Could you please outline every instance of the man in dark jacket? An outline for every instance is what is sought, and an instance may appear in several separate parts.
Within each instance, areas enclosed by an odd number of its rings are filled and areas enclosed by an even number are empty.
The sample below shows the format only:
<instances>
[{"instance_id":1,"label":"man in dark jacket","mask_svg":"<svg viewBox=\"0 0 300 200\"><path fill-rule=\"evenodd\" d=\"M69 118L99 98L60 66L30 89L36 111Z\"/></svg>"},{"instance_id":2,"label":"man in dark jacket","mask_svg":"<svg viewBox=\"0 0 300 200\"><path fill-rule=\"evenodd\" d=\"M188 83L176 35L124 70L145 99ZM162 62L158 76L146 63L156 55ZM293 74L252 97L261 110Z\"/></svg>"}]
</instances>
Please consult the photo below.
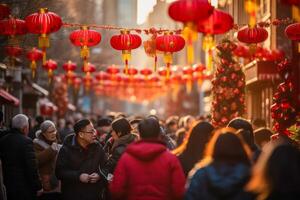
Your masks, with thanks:
<instances>
[{"instance_id":1,"label":"man in dark jacket","mask_svg":"<svg viewBox=\"0 0 300 200\"><path fill-rule=\"evenodd\" d=\"M37 171L37 163L33 147L33 143L31 139L27 137L29 129L28 117L22 114L19 114L12 118L12 128L10 132L5 136L1 138L0 143L0 154L3 165L4 184L5 184L7 191L7 196L9 200L32 200L36 199L37 194L40 194L42 188Z\"/></svg>"},{"instance_id":2,"label":"man in dark jacket","mask_svg":"<svg viewBox=\"0 0 300 200\"><path fill-rule=\"evenodd\" d=\"M82 119L75 123L74 128L75 135L70 135L66 137L62 147L59 152L56 164L56 177L61 180L62 185L61 186L63 200L99 200L103 199L101 195L105 179L100 177L99 167L104 166L107 159L101 145L96 140L96 131L90 121L86 119Z\"/></svg>"}]
</instances>

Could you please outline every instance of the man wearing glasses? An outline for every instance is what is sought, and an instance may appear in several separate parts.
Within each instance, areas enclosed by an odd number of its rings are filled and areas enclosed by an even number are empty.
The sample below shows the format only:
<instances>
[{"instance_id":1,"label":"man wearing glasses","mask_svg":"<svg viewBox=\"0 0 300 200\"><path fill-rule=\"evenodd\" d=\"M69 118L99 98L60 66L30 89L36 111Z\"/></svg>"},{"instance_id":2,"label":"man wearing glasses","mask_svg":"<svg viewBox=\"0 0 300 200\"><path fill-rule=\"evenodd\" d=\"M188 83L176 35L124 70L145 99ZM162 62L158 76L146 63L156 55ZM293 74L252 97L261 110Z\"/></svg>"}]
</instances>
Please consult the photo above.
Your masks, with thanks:
<instances>
[{"instance_id":1,"label":"man wearing glasses","mask_svg":"<svg viewBox=\"0 0 300 200\"><path fill-rule=\"evenodd\" d=\"M107 160L106 156L101 145L96 141L96 131L94 128L92 123L87 119L82 119L75 123L74 128L75 134L70 135L66 138L58 155L56 166L56 176L62 181L62 199L65 200L79 200L83 199L88 200L97 200L101 199L101 189L104 189L105 185L104 178L100 178L99 166L104 166Z\"/></svg>"}]
</instances>

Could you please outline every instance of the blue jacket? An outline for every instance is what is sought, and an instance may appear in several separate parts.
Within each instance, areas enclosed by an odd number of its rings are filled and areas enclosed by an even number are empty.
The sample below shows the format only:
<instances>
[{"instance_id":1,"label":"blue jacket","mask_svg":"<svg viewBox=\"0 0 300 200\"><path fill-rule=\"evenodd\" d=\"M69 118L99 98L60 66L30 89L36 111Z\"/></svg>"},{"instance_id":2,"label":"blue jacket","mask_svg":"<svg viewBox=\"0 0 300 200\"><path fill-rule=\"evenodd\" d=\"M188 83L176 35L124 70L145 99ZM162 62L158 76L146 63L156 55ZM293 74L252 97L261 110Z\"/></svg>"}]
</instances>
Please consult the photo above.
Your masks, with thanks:
<instances>
[{"instance_id":1,"label":"blue jacket","mask_svg":"<svg viewBox=\"0 0 300 200\"><path fill-rule=\"evenodd\" d=\"M207 166L203 168L198 169L192 178L189 186L186 193L185 198L187 200L216 200L220 199L224 200L228 199L233 200L245 200L252 199L251 195L243 191L243 187L247 182L249 178L250 174L250 166L242 164L212 163Z\"/></svg>"}]
</instances>

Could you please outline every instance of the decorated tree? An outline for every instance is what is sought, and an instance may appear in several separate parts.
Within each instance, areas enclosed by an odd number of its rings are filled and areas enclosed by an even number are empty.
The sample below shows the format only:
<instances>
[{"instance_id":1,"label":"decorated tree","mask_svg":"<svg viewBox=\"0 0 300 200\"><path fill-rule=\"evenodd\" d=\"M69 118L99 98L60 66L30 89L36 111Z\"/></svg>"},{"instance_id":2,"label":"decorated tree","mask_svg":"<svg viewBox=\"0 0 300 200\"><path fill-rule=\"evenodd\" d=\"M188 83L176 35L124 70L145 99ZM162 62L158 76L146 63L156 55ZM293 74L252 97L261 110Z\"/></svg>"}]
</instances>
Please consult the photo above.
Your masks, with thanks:
<instances>
[{"instance_id":1,"label":"decorated tree","mask_svg":"<svg viewBox=\"0 0 300 200\"><path fill-rule=\"evenodd\" d=\"M233 55L233 51L237 46L231 40L225 39L217 46L218 54L218 59L216 63L217 67L212 82L213 87L212 88L213 99L212 104L212 123L217 127L226 126L229 121L234 118L239 116L243 116L245 109L245 76L239 63L234 59Z\"/></svg>"},{"instance_id":2,"label":"decorated tree","mask_svg":"<svg viewBox=\"0 0 300 200\"><path fill-rule=\"evenodd\" d=\"M278 64L278 69L279 73L284 81L278 86L277 91L273 96L273 100L274 104L271 107L271 111L274 122L273 130L278 134L284 134L296 140L299 139L299 129L300 125L299 121L297 122L297 118L296 103L294 93L294 87L292 81L292 68L291 64L288 60L284 60ZM299 120L299 114L298 119Z\"/></svg>"}]
</instances>

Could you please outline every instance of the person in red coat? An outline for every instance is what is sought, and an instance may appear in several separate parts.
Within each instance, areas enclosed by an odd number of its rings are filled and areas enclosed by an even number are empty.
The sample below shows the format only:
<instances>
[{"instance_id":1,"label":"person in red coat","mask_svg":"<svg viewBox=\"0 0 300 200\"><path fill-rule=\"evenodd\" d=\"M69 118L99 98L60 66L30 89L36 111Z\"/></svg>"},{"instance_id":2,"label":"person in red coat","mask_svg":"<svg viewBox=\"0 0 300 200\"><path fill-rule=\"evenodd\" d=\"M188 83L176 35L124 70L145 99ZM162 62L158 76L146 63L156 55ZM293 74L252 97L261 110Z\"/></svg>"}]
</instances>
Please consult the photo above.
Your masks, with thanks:
<instances>
[{"instance_id":1,"label":"person in red coat","mask_svg":"<svg viewBox=\"0 0 300 200\"><path fill-rule=\"evenodd\" d=\"M163 142L159 141L160 127L158 121L153 118L146 118L139 123L138 128L141 140L129 145L124 153L118 163L111 183L109 188L113 199L142 200L170 200L183 199L184 194L185 176L180 164L175 155L172 155L167 149Z\"/></svg>"}]
</instances>

